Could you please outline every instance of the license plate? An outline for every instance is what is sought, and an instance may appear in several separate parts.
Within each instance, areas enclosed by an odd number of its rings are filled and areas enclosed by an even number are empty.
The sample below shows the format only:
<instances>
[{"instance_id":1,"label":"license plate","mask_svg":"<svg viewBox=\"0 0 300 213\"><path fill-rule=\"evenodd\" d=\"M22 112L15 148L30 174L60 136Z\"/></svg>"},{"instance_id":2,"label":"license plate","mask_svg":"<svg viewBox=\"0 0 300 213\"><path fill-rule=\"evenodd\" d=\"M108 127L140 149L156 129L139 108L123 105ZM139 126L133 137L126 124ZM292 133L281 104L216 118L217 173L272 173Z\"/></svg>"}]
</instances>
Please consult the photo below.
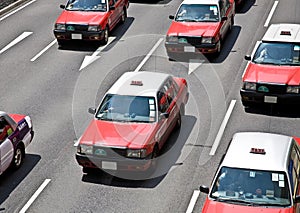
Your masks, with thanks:
<instances>
[{"instance_id":1,"label":"license plate","mask_svg":"<svg viewBox=\"0 0 300 213\"><path fill-rule=\"evenodd\" d=\"M71 34L71 38L74 39L82 39L82 34Z\"/></svg>"},{"instance_id":2,"label":"license plate","mask_svg":"<svg viewBox=\"0 0 300 213\"><path fill-rule=\"evenodd\" d=\"M193 46L184 46L184 52L195 52L195 47Z\"/></svg>"},{"instance_id":3,"label":"license plate","mask_svg":"<svg viewBox=\"0 0 300 213\"><path fill-rule=\"evenodd\" d=\"M102 161L102 169L115 170L117 170L117 163L116 162L112 162Z\"/></svg>"},{"instance_id":4,"label":"license plate","mask_svg":"<svg viewBox=\"0 0 300 213\"><path fill-rule=\"evenodd\" d=\"M277 97L275 96L264 96L264 102L267 103L277 103Z\"/></svg>"}]
</instances>

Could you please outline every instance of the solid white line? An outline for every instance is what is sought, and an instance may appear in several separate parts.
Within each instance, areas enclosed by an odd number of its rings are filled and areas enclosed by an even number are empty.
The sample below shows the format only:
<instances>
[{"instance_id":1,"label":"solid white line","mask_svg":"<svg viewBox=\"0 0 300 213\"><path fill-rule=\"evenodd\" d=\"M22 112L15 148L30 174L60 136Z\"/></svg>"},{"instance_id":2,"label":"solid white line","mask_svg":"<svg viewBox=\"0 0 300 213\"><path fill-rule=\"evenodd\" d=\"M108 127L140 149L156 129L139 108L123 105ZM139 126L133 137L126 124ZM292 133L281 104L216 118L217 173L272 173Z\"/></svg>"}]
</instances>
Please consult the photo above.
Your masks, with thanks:
<instances>
[{"instance_id":1,"label":"solid white line","mask_svg":"<svg viewBox=\"0 0 300 213\"><path fill-rule=\"evenodd\" d=\"M134 71L134 72L138 72L150 57L159 45L163 40L163 38L160 38L157 42L149 52L143 60Z\"/></svg>"},{"instance_id":2,"label":"solid white line","mask_svg":"<svg viewBox=\"0 0 300 213\"><path fill-rule=\"evenodd\" d=\"M52 179L46 179L38 189L29 200L26 204L20 211L19 213L25 213L27 210L38 196L43 190L51 180Z\"/></svg>"},{"instance_id":3,"label":"solid white line","mask_svg":"<svg viewBox=\"0 0 300 213\"><path fill-rule=\"evenodd\" d=\"M186 213L192 213L193 209L200 194L200 190L195 190L193 193L192 197L191 199L187 210Z\"/></svg>"},{"instance_id":4,"label":"solid white line","mask_svg":"<svg viewBox=\"0 0 300 213\"><path fill-rule=\"evenodd\" d=\"M23 32L22 34L15 39L1 50L0 53L1 54L16 44L27 37L33 33L34 32Z\"/></svg>"},{"instance_id":5,"label":"solid white line","mask_svg":"<svg viewBox=\"0 0 300 213\"><path fill-rule=\"evenodd\" d=\"M222 123L216 137L210 152L209 155L214 155L219 144L222 136L224 132L226 126L232 112L236 102L236 100L232 100L228 109L226 113Z\"/></svg>"},{"instance_id":6,"label":"solid white line","mask_svg":"<svg viewBox=\"0 0 300 213\"><path fill-rule=\"evenodd\" d=\"M54 40L47 46L35 56L29 61L33 61L32 62L34 61L39 57L45 52L52 46L56 43L56 39Z\"/></svg>"},{"instance_id":7,"label":"solid white line","mask_svg":"<svg viewBox=\"0 0 300 213\"><path fill-rule=\"evenodd\" d=\"M33 1L29 2L22 6L11 12L4 16L0 18L0 22L1 21L5 19L11 15L12 15L22 9L31 4L35 2L37 0L31 0Z\"/></svg>"},{"instance_id":8,"label":"solid white line","mask_svg":"<svg viewBox=\"0 0 300 213\"><path fill-rule=\"evenodd\" d=\"M273 13L274 13L276 8L278 4L278 1L275 1L272 8L266 21L264 25L264 27L268 27L270 21L273 15Z\"/></svg>"}]
</instances>

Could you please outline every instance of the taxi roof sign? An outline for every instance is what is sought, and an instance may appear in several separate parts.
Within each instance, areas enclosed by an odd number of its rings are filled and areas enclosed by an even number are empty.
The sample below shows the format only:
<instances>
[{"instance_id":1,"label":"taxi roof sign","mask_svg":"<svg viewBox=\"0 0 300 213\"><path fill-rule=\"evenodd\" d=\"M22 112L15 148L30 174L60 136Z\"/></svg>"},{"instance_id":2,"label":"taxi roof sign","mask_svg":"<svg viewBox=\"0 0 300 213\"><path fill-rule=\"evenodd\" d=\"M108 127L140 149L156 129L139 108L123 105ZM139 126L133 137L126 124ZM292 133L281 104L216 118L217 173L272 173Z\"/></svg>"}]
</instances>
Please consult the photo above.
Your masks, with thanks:
<instances>
[{"instance_id":1,"label":"taxi roof sign","mask_svg":"<svg viewBox=\"0 0 300 213\"><path fill-rule=\"evenodd\" d=\"M281 31L280 35L287 35L291 36L291 32L289 31Z\"/></svg>"},{"instance_id":2,"label":"taxi roof sign","mask_svg":"<svg viewBox=\"0 0 300 213\"><path fill-rule=\"evenodd\" d=\"M250 153L255 154L266 154L265 150L260 148L251 148Z\"/></svg>"},{"instance_id":3,"label":"taxi roof sign","mask_svg":"<svg viewBox=\"0 0 300 213\"><path fill-rule=\"evenodd\" d=\"M143 86L143 82L142 81L132 80L130 85Z\"/></svg>"}]
</instances>

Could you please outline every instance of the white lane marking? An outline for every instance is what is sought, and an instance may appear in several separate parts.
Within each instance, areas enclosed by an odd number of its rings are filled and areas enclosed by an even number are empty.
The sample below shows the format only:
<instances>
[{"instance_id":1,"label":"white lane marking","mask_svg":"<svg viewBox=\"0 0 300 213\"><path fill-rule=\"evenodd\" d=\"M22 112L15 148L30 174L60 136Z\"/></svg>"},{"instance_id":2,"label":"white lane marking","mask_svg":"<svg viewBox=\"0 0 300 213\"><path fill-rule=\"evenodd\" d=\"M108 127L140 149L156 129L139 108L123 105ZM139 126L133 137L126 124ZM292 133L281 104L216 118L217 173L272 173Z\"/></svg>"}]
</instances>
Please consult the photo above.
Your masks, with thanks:
<instances>
[{"instance_id":1,"label":"white lane marking","mask_svg":"<svg viewBox=\"0 0 300 213\"><path fill-rule=\"evenodd\" d=\"M46 179L38 189L29 200L26 204L20 211L19 213L25 213L27 210L35 200L38 196L48 184L51 180L52 179Z\"/></svg>"},{"instance_id":2,"label":"white lane marking","mask_svg":"<svg viewBox=\"0 0 300 213\"><path fill-rule=\"evenodd\" d=\"M143 60L134 71L134 72L138 72L150 57L159 45L163 40L163 38L160 38L149 52Z\"/></svg>"},{"instance_id":3,"label":"white lane marking","mask_svg":"<svg viewBox=\"0 0 300 213\"><path fill-rule=\"evenodd\" d=\"M1 54L16 44L27 37L33 33L34 32L24 32L19 36L6 46L2 49L0 50L0 54Z\"/></svg>"},{"instance_id":4,"label":"white lane marking","mask_svg":"<svg viewBox=\"0 0 300 213\"><path fill-rule=\"evenodd\" d=\"M200 194L200 190L194 190L193 194L191 199L187 210L186 209L186 213L192 213L193 210L197 200Z\"/></svg>"},{"instance_id":5,"label":"white lane marking","mask_svg":"<svg viewBox=\"0 0 300 213\"><path fill-rule=\"evenodd\" d=\"M0 18L0 22L1 21L12 15L22 9L31 4L35 2L37 0L31 0L33 1L29 2L13 11L4 16Z\"/></svg>"},{"instance_id":6,"label":"white lane marking","mask_svg":"<svg viewBox=\"0 0 300 213\"><path fill-rule=\"evenodd\" d=\"M54 40L41 51L35 56L29 61L33 62L38 58L52 46L56 43L56 39Z\"/></svg>"},{"instance_id":7,"label":"white lane marking","mask_svg":"<svg viewBox=\"0 0 300 213\"><path fill-rule=\"evenodd\" d=\"M214 142L210 152L209 155L214 155L219 144L222 136L224 132L226 126L232 112L236 102L236 100L232 100L228 109L223 120L221 125Z\"/></svg>"},{"instance_id":8,"label":"white lane marking","mask_svg":"<svg viewBox=\"0 0 300 213\"><path fill-rule=\"evenodd\" d=\"M189 75L193 72L199 67L203 64L204 60L194 59L190 59L188 65L189 66L188 69L188 75Z\"/></svg>"},{"instance_id":9,"label":"white lane marking","mask_svg":"<svg viewBox=\"0 0 300 213\"><path fill-rule=\"evenodd\" d=\"M274 13L276 8L278 4L278 1L275 1L271 10L266 21L264 25L264 27L268 27L270 21L273 15L273 13Z\"/></svg>"},{"instance_id":10,"label":"white lane marking","mask_svg":"<svg viewBox=\"0 0 300 213\"><path fill-rule=\"evenodd\" d=\"M116 37L109 37L108 40L107 44L103 46L101 46L90 56L85 56L84 60L83 61L79 70L80 71L96 60L100 58L100 56L97 56L100 52L116 39Z\"/></svg>"}]
</instances>

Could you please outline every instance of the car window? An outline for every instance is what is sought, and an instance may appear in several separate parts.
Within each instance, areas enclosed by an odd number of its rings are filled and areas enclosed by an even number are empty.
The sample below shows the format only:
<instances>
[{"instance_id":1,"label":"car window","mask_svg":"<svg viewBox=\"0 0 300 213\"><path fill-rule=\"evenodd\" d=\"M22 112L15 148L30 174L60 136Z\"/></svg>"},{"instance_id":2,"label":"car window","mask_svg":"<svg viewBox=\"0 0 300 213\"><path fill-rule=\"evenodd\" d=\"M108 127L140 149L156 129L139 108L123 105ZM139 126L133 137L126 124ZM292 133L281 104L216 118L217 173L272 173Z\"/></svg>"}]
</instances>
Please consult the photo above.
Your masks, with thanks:
<instances>
[{"instance_id":1,"label":"car window","mask_svg":"<svg viewBox=\"0 0 300 213\"><path fill-rule=\"evenodd\" d=\"M184 22L215 22L219 21L219 14L217 5L213 5L193 4L182 4L178 10L177 15L176 13L175 21Z\"/></svg>"},{"instance_id":2,"label":"car window","mask_svg":"<svg viewBox=\"0 0 300 213\"><path fill-rule=\"evenodd\" d=\"M66 6L66 10L77 11L107 11L107 7L106 0L69 0Z\"/></svg>"},{"instance_id":3,"label":"car window","mask_svg":"<svg viewBox=\"0 0 300 213\"><path fill-rule=\"evenodd\" d=\"M13 129L12 128L9 124L4 117L0 117L0 142L6 139L9 135L13 133Z\"/></svg>"},{"instance_id":4,"label":"car window","mask_svg":"<svg viewBox=\"0 0 300 213\"><path fill-rule=\"evenodd\" d=\"M155 98L153 97L134 96L120 95L116 95L108 94L103 100L96 114L96 118L103 120L113 121L126 122L143 122L147 123L156 121L156 113Z\"/></svg>"},{"instance_id":5,"label":"car window","mask_svg":"<svg viewBox=\"0 0 300 213\"><path fill-rule=\"evenodd\" d=\"M213 185L211 192L209 196L213 199L215 199L221 202L228 202L233 201L238 204L240 202L243 206L246 202L252 205L279 206L289 206L291 203L291 199L288 181L287 176L285 172L280 172L266 171L246 169L236 168L222 167L218 174L216 179Z\"/></svg>"},{"instance_id":6,"label":"car window","mask_svg":"<svg viewBox=\"0 0 300 213\"><path fill-rule=\"evenodd\" d=\"M282 65L299 66L300 64L300 54L299 56L300 50L300 44L283 43L275 42L264 42L259 45L254 55L253 60L254 63L265 64Z\"/></svg>"}]
</instances>

